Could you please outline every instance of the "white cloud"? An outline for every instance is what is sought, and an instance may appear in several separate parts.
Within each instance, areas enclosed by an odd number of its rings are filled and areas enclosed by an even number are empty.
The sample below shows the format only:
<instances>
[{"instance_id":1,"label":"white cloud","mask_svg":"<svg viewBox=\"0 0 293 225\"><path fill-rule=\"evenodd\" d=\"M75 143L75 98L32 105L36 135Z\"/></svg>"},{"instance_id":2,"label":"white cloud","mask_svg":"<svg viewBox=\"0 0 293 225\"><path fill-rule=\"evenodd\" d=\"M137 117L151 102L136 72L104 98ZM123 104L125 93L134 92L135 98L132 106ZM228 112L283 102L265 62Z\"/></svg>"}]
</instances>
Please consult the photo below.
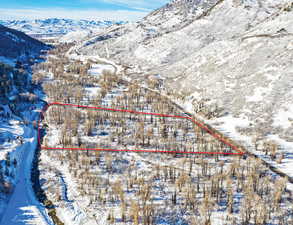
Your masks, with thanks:
<instances>
[{"instance_id":1,"label":"white cloud","mask_svg":"<svg viewBox=\"0 0 293 225\"><path fill-rule=\"evenodd\" d=\"M136 21L142 18L148 14L148 11L144 11L112 10L76 10L54 9L6 9L0 8L0 19L33 19L56 18L61 18L78 19L101 20L114 20L119 21L117 20L130 21Z\"/></svg>"}]
</instances>

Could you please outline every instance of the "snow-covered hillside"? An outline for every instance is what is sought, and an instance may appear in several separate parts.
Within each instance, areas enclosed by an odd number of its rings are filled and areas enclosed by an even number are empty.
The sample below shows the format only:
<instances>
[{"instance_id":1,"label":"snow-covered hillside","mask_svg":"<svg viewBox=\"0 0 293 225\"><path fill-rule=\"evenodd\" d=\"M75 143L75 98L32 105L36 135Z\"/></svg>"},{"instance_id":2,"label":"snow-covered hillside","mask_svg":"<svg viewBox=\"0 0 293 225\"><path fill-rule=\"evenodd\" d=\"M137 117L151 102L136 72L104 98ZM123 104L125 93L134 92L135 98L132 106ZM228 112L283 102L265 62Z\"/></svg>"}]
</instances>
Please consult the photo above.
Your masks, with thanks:
<instances>
[{"instance_id":1,"label":"snow-covered hillside","mask_svg":"<svg viewBox=\"0 0 293 225\"><path fill-rule=\"evenodd\" d=\"M293 116L291 106L293 102L292 82L293 76L293 47L292 43L293 31L293 2L288 0L261 1L255 0L207 0L176 0L153 12L138 23L124 25L114 31L97 35L92 43L85 41L79 50L82 54L107 56L128 67L125 73L159 74L166 78L167 90L173 90L177 94L184 96L190 111L197 110L201 104L201 113L208 115L210 108L216 108L223 117L224 124L229 123L229 117L237 121L247 121L244 126L242 122L234 123L233 129L227 130L225 125L219 127L227 132L232 133L235 129L238 134L253 137L260 136L264 139L274 139L280 144L279 148L285 148L278 139L290 141L291 148L284 150L284 154L289 156L292 151L292 120Z\"/></svg>"},{"instance_id":2,"label":"snow-covered hillside","mask_svg":"<svg viewBox=\"0 0 293 225\"><path fill-rule=\"evenodd\" d=\"M0 62L3 62L11 64L10 62L17 61L15 60L23 61L23 62L28 60L28 58L33 57L39 56L41 51L47 49L48 49L49 46L35 39L34 39L27 35L22 32L12 29L8 28L4 26L0 25Z\"/></svg>"},{"instance_id":3,"label":"snow-covered hillside","mask_svg":"<svg viewBox=\"0 0 293 225\"><path fill-rule=\"evenodd\" d=\"M101 27L106 27L115 24L120 24L123 22L105 21L98 21L80 20L64 19L52 18L47 19L25 20L14 20L0 21L0 24L4 25L11 28L19 30L27 34L32 35L63 35L75 31L85 31L89 32L89 31L97 29Z\"/></svg>"}]
</instances>

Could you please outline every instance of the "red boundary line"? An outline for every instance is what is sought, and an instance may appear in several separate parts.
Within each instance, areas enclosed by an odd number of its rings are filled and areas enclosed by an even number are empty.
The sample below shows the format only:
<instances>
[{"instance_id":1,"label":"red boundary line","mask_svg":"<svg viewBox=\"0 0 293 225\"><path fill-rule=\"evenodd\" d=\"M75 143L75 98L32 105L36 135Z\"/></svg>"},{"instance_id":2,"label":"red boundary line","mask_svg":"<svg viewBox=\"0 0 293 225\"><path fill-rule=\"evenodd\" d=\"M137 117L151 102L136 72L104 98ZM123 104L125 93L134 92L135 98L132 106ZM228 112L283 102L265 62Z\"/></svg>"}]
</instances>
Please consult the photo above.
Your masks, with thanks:
<instances>
[{"instance_id":1,"label":"red boundary line","mask_svg":"<svg viewBox=\"0 0 293 225\"><path fill-rule=\"evenodd\" d=\"M168 153L191 154L206 154L213 155L211 154L228 155L243 155L244 153L235 145L219 135L213 131L208 127L204 124L200 122L195 120L191 117L182 116L176 115L171 115L156 113L150 113L134 111L135 110L117 109L107 108L101 107L87 106L71 104L61 103L57 102L53 102L45 106L40 113L40 118L38 122L38 143L41 149L46 150L75 150L92 151L96 151L127 152L143 152L164 153ZM237 151L237 153L217 152L183 152L168 150L140 150L136 149L132 150L124 149L126 150L116 149L108 149L74 148L53 148L41 146L40 123L44 118L44 114L48 109L51 105L70 106L81 108L86 108L102 110L108 111L119 112L125 112L135 114L151 115L156 116L162 117L177 118L190 120L192 122L197 126L209 133L212 136L224 144L229 146L233 150Z\"/></svg>"}]
</instances>

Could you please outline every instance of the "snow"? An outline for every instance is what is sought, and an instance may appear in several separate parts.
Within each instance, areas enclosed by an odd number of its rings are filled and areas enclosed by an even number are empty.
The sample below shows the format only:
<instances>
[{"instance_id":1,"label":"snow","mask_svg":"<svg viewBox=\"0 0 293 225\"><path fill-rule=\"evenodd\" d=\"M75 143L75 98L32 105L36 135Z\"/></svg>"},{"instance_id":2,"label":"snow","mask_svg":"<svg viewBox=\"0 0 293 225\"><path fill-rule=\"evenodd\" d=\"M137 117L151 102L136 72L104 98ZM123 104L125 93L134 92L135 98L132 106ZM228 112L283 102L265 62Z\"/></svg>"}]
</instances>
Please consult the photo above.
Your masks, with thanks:
<instances>
[{"instance_id":1,"label":"snow","mask_svg":"<svg viewBox=\"0 0 293 225\"><path fill-rule=\"evenodd\" d=\"M61 173L57 179L59 183L58 184L62 189L62 203L66 202L66 204L62 206L58 206L56 209L58 217L63 221L69 224L87 224L87 221L83 221L79 218L80 216L85 217L83 212L77 211L76 208L82 211L89 205L87 196L82 198L76 192L76 185L72 177L68 171L68 165L62 163L58 161L59 160L54 161L44 153L42 156L42 160L45 165L50 165ZM245 140L248 144L248 148L252 146L249 138L238 135L236 127L245 127L249 126L250 122L245 115L241 115L237 118L232 116L233 115L229 115L214 121L208 121L208 123L214 124L214 126L219 128L224 133L236 140ZM103 58L104 61L107 61L112 65L96 64L90 69L89 73L94 76L100 76L104 69L108 66L115 68L115 64ZM138 160L139 164L138 168L143 168L144 171L148 171L148 166L145 162L143 158L139 158L140 155L136 154L132 154ZM106 216L99 211L95 214L99 219L98 224L106 224L105 220ZM99 88L97 87L92 88L90 87L85 88L86 92L93 96L95 95ZM79 55L72 56L77 57L83 61L90 59L94 59L102 60L98 56L94 56L93 58ZM213 221L219 222L215 224L220 224L219 220L223 221L222 217L225 215L218 213L215 215L213 215ZM192 104L187 102L183 105L188 111L192 111ZM257 90L253 98L255 101L259 96L260 95ZM105 100L111 100L110 96L106 95ZM112 180L116 180L111 174L109 176ZM45 176L45 179L49 179L48 172ZM161 166L163 161L158 160ZM81 205L75 205L77 201ZM127 158L126 152L123 157ZM115 213L116 215L116 210L113 206ZM168 163L173 164L169 160ZM74 203L70 202L74 199ZM56 139L54 135L52 138Z\"/></svg>"},{"instance_id":2,"label":"snow","mask_svg":"<svg viewBox=\"0 0 293 225\"><path fill-rule=\"evenodd\" d=\"M17 107L24 109L16 115L13 114L17 108L12 111L8 105L0 105L1 112L0 121L0 145L1 143L0 160L1 166L9 170L9 174L4 176L6 182L8 182L12 187L10 193L5 195L2 192L0 199L0 224L5 225L34 224L38 225L45 224L52 224L51 220L47 214L43 205L38 201L32 188L31 175L32 164L37 146L37 131L32 122L38 120L39 115L39 111L43 106L42 102L31 104L22 101ZM8 166L3 162L8 156L13 163ZM17 93L15 86L11 86L15 93L10 93L8 98ZM41 93L38 97L42 97Z\"/></svg>"},{"instance_id":3,"label":"snow","mask_svg":"<svg viewBox=\"0 0 293 225\"><path fill-rule=\"evenodd\" d=\"M278 152L285 152L285 159L279 164L268 156L266 156L263 152L255 150L252 143L252 137L244 135L239 134L236 129L236 127L248 127L250 121L246 118L235 118L231 116L227 116L211 121L206 121L211 125L232 139L241 144L249 151L257 155L263 160L267 162L271 165L277 168L289 176L293 177L293 157L292 153L293 147L293 143L285 141L278 137L274 135L270 135L267 137L271 140L275 140L281 147ZM288 184L287 188L293 191L293 185Z\"/></svg>"},{"instance_id":4,"label":"snow","mask_svg":"<svg viewBox=\"0 0 293 225\"><path fill-rule=\"evenodd\" d=\"M61 189L61 201L58 200L58 206L56 206L57 215L65 224L107 224L107 219L106 210L102 208L94 209L90 207L89 198L88 196L81 196L77 188L75 181L76 180L69 171L68 163L60 160L52 160L52 155L49 155L49 152L42 152L41 157L42 179L49 180L52 186L52 179L54 180L54 187ZM157 157L153 157L151 162L142 154L123 152L123 159L128 163L135 159L137 161L136 165L139 170L147 174L152 170L152 164L178 167L178 161L182 160L164 155L158 155ZM121 85L111 90L103 99L103 103L108 104L113 100L113 96L121 96L122 92L127 90ZM119 175L106 173L100 174L98 168L91 168L102 178L109 178L112 182L119 180ZM106 66L102 64L96 64L88 71L91 75L95 76L100 74L99 68ZM99 87L85 87L86 92L93 96L98 93ZM166 194L159 191L154 199L161 205L160 201L166 199ZM179 223L184 223L186 215L176 214L176 221ZM118 206L107 206L107 209L113 210L114 214L117 215L121 212ZM164 220L164 218L157 224L170 224L170 221ZM51 136L49 129L48 132L49 139L57 139L56 135ZM103 128L109 132L112 127L107 126ZM99 220L91 219L86 213L93 216ZM54 172L45 170L48 167L53 168ZM51 127L53 131L52 133L56 134L56 127ZM133 122L131 122L126 125L129 127L133 126ZM132 198L136 198L133 193L128 193ZM167 207L166 212L171 212L171 207ZM52 191L52 199L54 198L54 194L58 191ZM90 143L90 139L88 136L86 143ZM53 174L57 174L54 178L50 178ZM131 149L135 146L127 146ZM118 163L113 166L119 167ZM43 187L46 191L47 185ZM159 131L155 130L155 135ZM95 137L95 142L98 142ZM169 160L163 160L167 158ZM147 110L150 111L149 107ZM92 71L96 69L97 71Z\"/></svg>"},{"instance_id":5,"label":"snow","mask_svg":"<svg viewBox=\"0 0 293 225\"><path fill-rule=\"evenodd\" d=\"M26 224L35 225L33 224L44 225L42 224L47 225L47 224L42 218L42 216L39 211L37 207L35 206L25 206L20 208L24 218L22 223L21 218L17 217L17 216L13 218L15 219L14 222L17 222L13 224L17 224L19 221L22 225L24 221Z\"/></svg>"},{"instance_id":6,"label":"snow","mask_svg":"<svg viewBox=\"0 0 293 225\"><path fill-rule=\"evenodd\" d=\"M54 129L50 134L51 138L52 137L48 143L49 146L54 146L58 143L59 139L61 133L60 130L56 129L56 130Z\"/></svg>"},{"instance_id":7,"label":"snow","mask_svg":"<svg viewBox=\"0 0 293 225\"><path fill-rule=\"evenodd\" d=\"M115 72L115 68L111 65L103 64L94 64L90 70L89 69L89 74L92 75L99 76L106 72L110 72L113 73Z\"/></svg>"},{"instance_id":8,"label":"snow","mask_svg":"<svg viewBox=\"0 0 293 225\"><path fill-rule=\"evenodd\" d=\"M2 56L0 56L0 62L5 63L3 64L7 64L11 66L15 66L15 61L12 59Z\"/></svg>"},{"instance_id":9,"label":"snow","mask_svg":"<svg viewBox=\"0 0 293 225\"><path fill-rule=\"evenodd\" d=\"M43 206L39 202L36 198L32 188L31 179L31 168L32 162L37 144L37 133L35 129L31 125L22 127L23 135L25 139L25 143L17 147L15 151L18 152L18 161L20 165L16 174L16 186L10 199L8 203L0 223L2 225L15 224L13 225L33 224L37 225L48 224L52 224Z\"/></svg>"},{"instance_id":10,"label":"snow","mask_svg":"<svg viewBox=\"0 0 293 225\"><path fill-rule=\"evenodd\" d=\"M13 40L15 42L25 42L25 40L21 39L17 36L9 32L5 32L5 34L11 38L11 40Z\"/></svg>"},{"instance_id":11,"label":"snow","mask_svg":"<svg viewBox=\"0 0 293 225\"><path fill-rule=\"evenodd\" d=\"M99 93L100 87L86 87L85 90L86 91L88 96L90 97L94 97L98 94L96 93Z\"/></svg>"},{"instance_id":12,"label":"snow","mask_svg":"<svg viewBox=\"0 0 293 225\"><path fill-rule=\"evenodd\" d=\"M264 88L257 88L252 96L246 97L246 100L249 101L255 101L255 102L263 100L263 94L267 92L265 91L268 89Z\"/></svg>"},{"instance_id":13,"label":"snow","mask_svg":"<svg viewBox=\"0 0 293 225\"><path fill-rule=\"evenodd\" d=\"M60 38L59 42L64 43L71 43L75 41L80 41L85 38L89 35L90 35L91 32L89 31L80 30L82 31L77 31L69 32L69 33L65 35Z\"/></svg>"},{"instance_id":14,"label":"snow","mask_svg":"<svg viewBox=\"0 0 293 225\"><path fill-rule=\"evenodd\" d=\"M49 157L45 154L41 155L43 163L47 165L51 165L54 169L55 167L59 178L60 178L60 182L63 188L62 193L62 197L65 202L65 204L64 205L60 205L57 209L57 214L60 219L66 224L73 224L71 225L80 224L86 224L85 222L88 220L86 215L82 208L75 199L76 199L78 195L77 188L77 184L75 184L74 180L68 170L68 166L65 164L59 161L52 161L50 157ZM42 178L48 179L48 177L44 177ZM54 176L56 176L56 173L54 173ZM65 189L69 189L65 192Z\"/></svg>"},{"instance_id":15,"label":"snow","mask_svg":"<svg viewBox=\"0 0 293 225\"><path fill-rule=\"evenodd\" d=\"M59 176L62 188L70 187L71 190L68 190L68 197L64 198L65 194L63 189L63 197L67 203L65 208L60 207L57 211L58 217L60 216L61 220L69 224L78 224L82 220L78 217L83 213L76 211L75 207L80 208L85 207L86 203L80 207L67 202L68 199L75 199L75 194L71 194L76 186L70 178L70 174L67 167L52 161L44 156L44 163L51 164L64 173ZM236 127L249 127L250 122L247 116L241 114L237 118L230 115L214 120L208 121L207 122L217 128L231 138L244 143L248 150L253 151L251 137L240 135L237 131ZM167 58L171 54L169 45L171 41L174 42L179 43L177 38L181 35L178 31L178 35L169 41L165 39L157 43L162 45L166 44L166 49L162 49L158 48L152 52L146 53L150 50L146 47L142 46L137 47L133 55L154 63L161 61L154 57L160 55L160 58ZM293 175L293 163L289 161L292 156L287 152L292 152L293 143L286 142L278 137L276 136L270 136L271 139L276 141L281 144L288 156L283 160L282 164L278 165L263 155L259 152L254 152L265 160L289 174ZM249 58L250 56L247 52L237 49L237 53L233 52L224 51L223 57L218 57L218 60L215 60L215 64L224 67L227 62L231 67L233 66L228 62L236 58L237 62L243 61L244 57ZM274 118L274 125L288 128L293 124L287 119L292 118L293 113L293 109L290 105L289 109L280 109L278 114ZM108 62L112 65L100 64L96 64L90 69L89 73L94 76L100 76L104 71L108 70L112 72L117 68L115 64L103 58L103 62ZM256 88L248 94L244 94L247 102L258 102L263 100L268 89L261 87L260 88ZM226 90L232 91L236 86L236 78L231 74L227 74L227 78L232 79L232 81L227 79L224 82ZM194 68L199 67L214 59L203 56L199 58L195 57L192 57L196 59L194 63ZM86 32L75 32L67 35L64 39L66 41L72 40L76 38L80 35L86 35ZM97 87L88 87L84 89L92 98L96 94L99 88ZM78 57L83 61L90 59L99 60L101 59L97 56L88 56L90 57L76 55L72 57ZM193 105L186 101L183 105L188 111L193 112ZM222 221L221 214L215 216L213 219L218 224ZM21 209L29 209L31 214L34 214L34 207L25 207ZM277 77L273 77L269 74L264 74L271 80L275 81ZM256 52L258 48L262 48L262 44L255 44L254 49ZM179 23L174 16L173 21L171 20L169 25ZM248 39L245 44L253 43L257 39ZM221 46L227 45L227 47L232 44L229 42L223 42ZM141 166L147 167L141 159ZM54 137L59 136L56 132L52 138L58 140ZM100 223L102 224L107 222L101 220ZM178 75L178 79L180 83L181 77ZM219 48L221 51L227 48ZM194 82L198 79L194 76ZM50 143L50 147L55 144ZM190 66L185 65L186 69ZM259 16L263 18L265 16L261 15ZM195 73L201 74L196 71ZM105 218L105 215L101 216Z\"/></svg>"},{"instance_id":16,"label":"snow","mask_svg":"<svg viewBox=\"0 0 293 225\"><path fill-rule=\"evenodd\" d=\"M270 140L274 140L281 147L278 151L283 153L285 157L280 164L273 160L268 156L267 156L261 151L255 151L252 140L252 136L243 135L238 132L236 128L246 127L250 127L251 121L244 114L240 114L237 118L230 114L225 116L214 119L208 120L199 115L195 116L215 128L228 137L245 147L248 151L253 153L260 157L260 158L289 176L293 178L293 142L288 142L284 140L276 135L269 135L266 137ZM285 127L288 125L288 118L293 118L293 105L290 105L285 112L281 110L278 117L274 120L278 122L278 125ZM181 102L183 101L174 101L179 103L187 112L192 113L194 110L190 101ZM293 184L287 182L287 188L293 192Z\"/></svg>"},{"instance_id":17,"label":"snow","mask_svg":"<svg viewBox=\"0 0 293 225\"><path fill-rule=\"evenodd\" d=\"M276 114L274 118L274 122L273 125L276 126L280 126L286 129L292 126L293 126L293 105L287 105L289 106L285 109L283 108L279 110L277 114Z\"/></svg>"},{"instance_id":18,"label":"snow","mask_svg":"<svg viewBox=\"0 0 293 225\"><path fill-rule=\"evenodd\" d=\"M23 133L23 129L18 125L18 121L14 120L10 120L10 123L8 124L2 123L0 127L1 140L7 140L2 144L0 154L0 160L4 160L5 156L5 154L11 150L11 149L16 148L17 144L18 143L14 140L12 140L16 138L14 137L21 136Z\"/></svg>"}]
</instances>

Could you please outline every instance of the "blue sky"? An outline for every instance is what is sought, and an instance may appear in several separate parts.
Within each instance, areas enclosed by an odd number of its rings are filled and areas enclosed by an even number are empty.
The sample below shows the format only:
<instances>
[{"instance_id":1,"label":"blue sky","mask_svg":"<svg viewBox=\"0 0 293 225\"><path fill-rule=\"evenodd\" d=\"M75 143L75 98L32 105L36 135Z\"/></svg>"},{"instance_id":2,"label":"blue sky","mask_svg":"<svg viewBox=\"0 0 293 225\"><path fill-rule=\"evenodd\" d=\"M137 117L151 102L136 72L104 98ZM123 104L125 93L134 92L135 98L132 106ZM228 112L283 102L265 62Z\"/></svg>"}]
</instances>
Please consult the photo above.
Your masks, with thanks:
<instances>
[{"instance_id":1,"label":"blue sky","mask_svg":"<svg viewBox=\"0 0 293 225\"><path fill-rule=\"evenodd\" d=\"M169 0L0 0L0 19L24 19L47 18L54 17L61 18L84 19L94 19L117 20L127 20L134 21L141 18L151 11L169 2Z\"/></svg>"}]
</instances>

